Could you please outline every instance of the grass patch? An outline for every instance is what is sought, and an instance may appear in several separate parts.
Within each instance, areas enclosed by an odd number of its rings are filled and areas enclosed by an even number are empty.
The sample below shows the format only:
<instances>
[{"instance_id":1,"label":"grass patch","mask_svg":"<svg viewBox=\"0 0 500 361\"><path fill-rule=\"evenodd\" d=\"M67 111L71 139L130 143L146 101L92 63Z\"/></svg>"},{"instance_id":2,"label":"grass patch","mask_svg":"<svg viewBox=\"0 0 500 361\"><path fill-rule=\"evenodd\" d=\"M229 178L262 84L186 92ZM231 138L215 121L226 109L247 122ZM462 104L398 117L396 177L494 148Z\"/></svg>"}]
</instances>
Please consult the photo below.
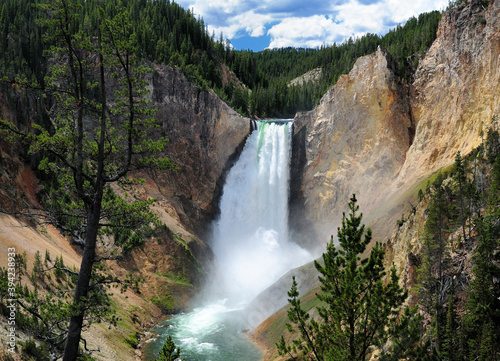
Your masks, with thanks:
<instances>
[{"instance_id":1,"label":"grass patch","mask_svg":"<svg viewBox=\"0 0 500 361\"><path fill-rule=\"evenodd\" d=\"M48 360L50 355L49 354L48 346L43 344L38 346L34 340L29 339L24 342L19 340L19 343L22 347L22 352L26 359L39 361Z\"/></svg>"},{"instance_id":2,"label":"grass patch","mask_svg":"<svg viewBox=\"0 0 500 361\"><path fill-rule=\"evenodd\" d=\"M170 273L166 274L159 274L162 276L171 280L177 284L180 285L189 287L193 287L194 286L190 283L188 278L184 274L182 275L178 275Z\"/></svg>"},{"instance_id":3,"label":"grass patch","mask_svg":"<svg viewBox=\"0 0 500 361\"><path fill-rule=\"evenodd\" d=\"M151 298L151 301L154 305L167 312L172 312L175 310L176 304L175 300L171 293L169 291L167 287L166 286L161 288L157 294L156 297Z\"/></svg>"},{"instance_id":4,"label":"grass patch","mask_svg":"<svg viewBox=\"0 0 500 361\"><path fill-rule=\"evenodd\" d=\"M138 347L139 341L138 342L137 332L135 332L131 334L126 338L124 340L125 343L135 349L139 348Z\"/></svg>"},{"instance_id":5,"label":"grass patch","mask_svg":"<svg viewBox=\"0 0 500 361\"><path fill-rule=\"evenodd\" d=\"M274 315L269 318L273 321L266 327L265 335L266 341L269 345L273 345L280 341L281 336L285 334L286 329L286 325L289 321L287 314L288 309L289 310L290 306L286 305L275 313ZM313 310L323 303L316 297L316 294L319 290L319 288L310 291L300 298L302 307L305 311L310 313L312 318L317 313Z\"/></svg>"},{"instance_id":6,"label":"grass patch","mask_svg":"<svg viewBox=\"0 0 500 361\"><path fill-rule=\"evenodd\" d=\"M175 241L176 241L182 245L183 245L186 250L189 251L189 248L187 242L180 236L176 233L172 232L173 233L173 237Z\"/></svg>"},{"instance_id":7,"label":"grass patch","mask_svg":"<svg viewBox=\"0 0 500 361\"><path fill-rule=\"evenodd\" d=\"M186 241L176 233L172 232L172 233L174 240L183 246L185 250L187 256L193 263L194 266L195 264L196 269L199 274L203 274L203 272L201 266L196 258L191 251Z\"/></svg>"},{"instance_id":8,"label":"grass patch","mask_svg":"<svg viewBox=\"0 0 500 361\"><path fill-rule=\"evenodd\" d=\"M428 184L433 184L437 178L439 174L444 174L449 173L453 170L454 163L451 164L436 171L427 177L423 178L420 182L417 182L412 186L405 192L400 196L399 200L406 200L417 195L420 190L424 191Z\"/></svg>"}]
</instances>

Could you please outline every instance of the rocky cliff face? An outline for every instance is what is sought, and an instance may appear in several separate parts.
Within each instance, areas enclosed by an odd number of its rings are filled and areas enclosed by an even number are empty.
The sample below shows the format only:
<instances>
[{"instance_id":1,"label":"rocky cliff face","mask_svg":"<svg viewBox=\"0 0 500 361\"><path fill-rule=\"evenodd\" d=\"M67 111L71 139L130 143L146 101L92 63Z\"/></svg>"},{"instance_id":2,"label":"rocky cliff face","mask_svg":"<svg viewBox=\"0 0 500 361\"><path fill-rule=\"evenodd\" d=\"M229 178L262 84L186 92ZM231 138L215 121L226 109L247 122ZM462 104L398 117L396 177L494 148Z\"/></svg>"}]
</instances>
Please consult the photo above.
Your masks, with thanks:
<instances>
[{"instance_id":1,"label":"rocky cliff face","mask_svg":"<svg viewBox=\"0 0 500 361\"><path fill-rule=\"evenodd\" d=\"M358 59L350 73L340 78L337 84L328 91L319 104L312 112L298 114L294 119L295 141L293 160L294 168L292 190L293 197L291 207L292 225L314 224L317 234L323 241L327 241L352 193L357 193L363 211L373 208L375 195L392 183L397 176L404 162L406 152L412 141L413 127L410 114L410 106L405 86L399 82L392 69L391 58L384 50L379 48L374 54Z\"/></svg>"},{"instance_id":2,"label":"rocky cliff face","mask_svg":"<svg viewBox=\"0 0 500 361\"><path fill-rule=\"evenodd\" d=\"M451 163L457 151L466 154L481 142L481 132L486 132L494 118L498 119L500 112L500 1L493 1L486 10L478 1L471 1L445 13L440 24L437 38L418 68L412 90L411 104L414 121L416 125L415 139L407 154L407 159L398 177L397 185L410 183Z\"/></svg>"},{"instance_id":3,"label":"rocky cliff face","mask_svg":"<svg viewBox=\"0 0 500 361\"><path fill-rule=\"evenodd\" d=\"M409 185L427 177L432 173L451 164L457 151L464 155L480 144L484 134L490 126L498 128L500 108L500 1L492 2L486 10L479 2L471 1L445 13L439 26L438 37L417 70L416 79L413 85L411 101L413 117L416 124L415 139L407 154L407 158L394 184L393 193L407 189ZM419 259L414 256L420 250L426 216L425 211L429 199L424 199L415 209L404 224L394 232L387 246L388 260L395 265L405 287L410 288L414 285L415 271ZM465 262L470 269L470 259Z\"/></svg>"},{"instance_id":4,"label":"rocky cliff face","mask_svg":"<svg viewBox=\"0 0 500 361\"><path fill-rule=\"evenodd\" d=\"M400 83L392 71L390 58L380 49L372 55L358 59L352 71L331 88L314 111L298 114L295 119L295 142L293 164L292 205L291 220L304 239L324 243L335 230L351 194L356 193L366 221L371 222L377 237L381 239L389 236L396 225L395 218L401 214L401 205L420 182L424 182L434 172L452 163L457 150L465 154L481 142L481 134L499 117L500 107L500 1L493 1L486 10L475 0L446 12L441 21L437 39L419 65L413 84L406 86Z\"/></svg>"},{"instance_id":5,"label":"rocky cliff face","mask_svg":"<svg viewBox=\"0 0 500 361\"><path fill-rule=\"evenodd\" d=\"M250 120L240 116L211 91L202 91L188 81L182 73L167 66L155 65L152 81L152 94L153 106L158 109L156 116L161 126L161 135L169 139L166 155L178 166L179 170L155 175L151 177L157 185L159 191L171 204L181 223L191 231L200 236L204 235L205 227L218 211L218 203L227 169L232 165L241 151L251 126Z\"/></svg>"}]
</instances>

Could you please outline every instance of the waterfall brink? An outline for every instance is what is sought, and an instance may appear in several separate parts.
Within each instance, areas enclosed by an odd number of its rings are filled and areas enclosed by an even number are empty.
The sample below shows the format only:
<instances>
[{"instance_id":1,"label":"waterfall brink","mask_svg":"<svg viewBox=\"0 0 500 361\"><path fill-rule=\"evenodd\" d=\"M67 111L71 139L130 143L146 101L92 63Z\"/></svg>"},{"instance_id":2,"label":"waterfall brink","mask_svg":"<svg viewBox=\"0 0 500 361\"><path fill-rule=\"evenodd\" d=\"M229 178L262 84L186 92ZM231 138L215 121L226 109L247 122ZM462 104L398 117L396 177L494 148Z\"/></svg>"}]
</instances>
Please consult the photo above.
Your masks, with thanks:
<instances>
[{"instance_id":1,"label":"waterfall brink","mask_svg":"<svg viewBox=\"0 0 500 361\"><path fill-rule=\"evenodd\" d=\"M214 228L213 248L218 266L218 270L215 276L217 291L231 302L247 303L259 293L269 286L288 270L304 263L310 259L309 253L290 241L288 231L288 208L292 125L288 122L258 122L257 127L249 137L238 161L228 173L220 204L221 215Z\"/></svg>"}]
</instances>

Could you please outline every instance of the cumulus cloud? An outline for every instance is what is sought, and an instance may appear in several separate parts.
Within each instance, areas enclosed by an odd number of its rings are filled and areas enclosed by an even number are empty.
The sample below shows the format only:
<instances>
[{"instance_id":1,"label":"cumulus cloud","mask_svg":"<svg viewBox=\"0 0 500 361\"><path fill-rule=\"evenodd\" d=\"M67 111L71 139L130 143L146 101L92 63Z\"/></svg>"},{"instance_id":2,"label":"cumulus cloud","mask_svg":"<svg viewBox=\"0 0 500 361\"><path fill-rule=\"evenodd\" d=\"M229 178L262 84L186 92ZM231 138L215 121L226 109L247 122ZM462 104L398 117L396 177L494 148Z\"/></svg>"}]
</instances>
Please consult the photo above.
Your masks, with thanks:
<instances>
[{"instance_id":1,"label":"cumulus cloud","mask_svg":"<svg viewBox=\"0 0 500 361\"><path fill-rule=\"evenodd\" d=\"M247 34L253 37L258 37L264 35L266 29L265 25L272 21L272 16L265 14L257 14L253 9L233 16L227 19L223 23L223 25L217 26L208 23L208 30L218 35L222 32L227 38L231 39L242 35L243 34Z\"/></svg>"},{"instance_id":2,"label":"cumulus cloud","mask_svg":"<svg viewBox=\"0 0 500 361\"><path fill-rule=\"evenodd\" d=\"M292 46L297 47L316 47L320 46L324 43L333 43L336 37L339 39L346 35L341 27L330 18L323 15L314 15L309 17L295 18L288 18L283 20L269 29L268 33L271 37L270 48L275 48Z\"/></svg>"},{"instance_id":3,"label":"cumulus cloud","mask_svg":"<svg viewBox=\"0 0 500 361\"><path fill-rule=\"evenodd\" d=\"M193 10L196 15L201 15L208 26L210 32L214 31L217 37L222 31L227 39L235 39L247 36L258 37L265 35L270 36L269 48L288 47L315 47L325 44L339 43L350 37L358 37L368 33L384 34L398 23L402 23L412 16L425 12L445 9L449 0L307 0L184 0L178 0L179 5Z\"/></svg>"}]
</instances>

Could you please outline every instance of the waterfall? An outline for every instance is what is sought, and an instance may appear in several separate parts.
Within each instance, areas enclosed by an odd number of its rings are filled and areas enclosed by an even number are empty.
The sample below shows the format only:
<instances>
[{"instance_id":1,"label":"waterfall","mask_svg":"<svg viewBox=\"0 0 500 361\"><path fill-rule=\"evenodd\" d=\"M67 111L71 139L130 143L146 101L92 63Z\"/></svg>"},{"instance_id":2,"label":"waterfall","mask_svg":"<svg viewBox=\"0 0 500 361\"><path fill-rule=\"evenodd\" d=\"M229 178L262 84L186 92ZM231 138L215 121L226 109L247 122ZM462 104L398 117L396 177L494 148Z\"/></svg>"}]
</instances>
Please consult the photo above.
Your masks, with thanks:
<instances>
[{"instance_id":1,"label":"waterfall","mask_svg":"<svg viewBox=\"0 0 500 361\"><path fill-rule=\"evenodd\" d=\"M220 203L220 218L214 223L212 244L217 268L203 295L203 302L190 313L177 315L167 320L168 327L156 329L161 335L148 351L149 358L154 358L164 343L167 335L171 335L175 343L180 346L187 360L206 361L256 361L262 357L257 347L248 340L242 331L251 325L251 317L243 308L255 297L289 270L312 260L309 253L290 241L288 229L288 209L291 145L291 123L259 122L248 138L239 159L228 173Z\"/></svg>"},{"instance_id":2,"label":"waterfall","mask_svg":"<svg viewBox=\"0 0 500 361\"><path fill-rule=\"evenodd\" d=\"M220 292L231 301L248 302L290 269L306 262L310 257L308 253L289 240L288 227L288 209L292 123L258 122L257 127L248 138L239 160L232 168L227 177L220 203L220 217L214 227L213 248L218 266L218 270L215 279Z\"/></svg>"}]
</instances>

